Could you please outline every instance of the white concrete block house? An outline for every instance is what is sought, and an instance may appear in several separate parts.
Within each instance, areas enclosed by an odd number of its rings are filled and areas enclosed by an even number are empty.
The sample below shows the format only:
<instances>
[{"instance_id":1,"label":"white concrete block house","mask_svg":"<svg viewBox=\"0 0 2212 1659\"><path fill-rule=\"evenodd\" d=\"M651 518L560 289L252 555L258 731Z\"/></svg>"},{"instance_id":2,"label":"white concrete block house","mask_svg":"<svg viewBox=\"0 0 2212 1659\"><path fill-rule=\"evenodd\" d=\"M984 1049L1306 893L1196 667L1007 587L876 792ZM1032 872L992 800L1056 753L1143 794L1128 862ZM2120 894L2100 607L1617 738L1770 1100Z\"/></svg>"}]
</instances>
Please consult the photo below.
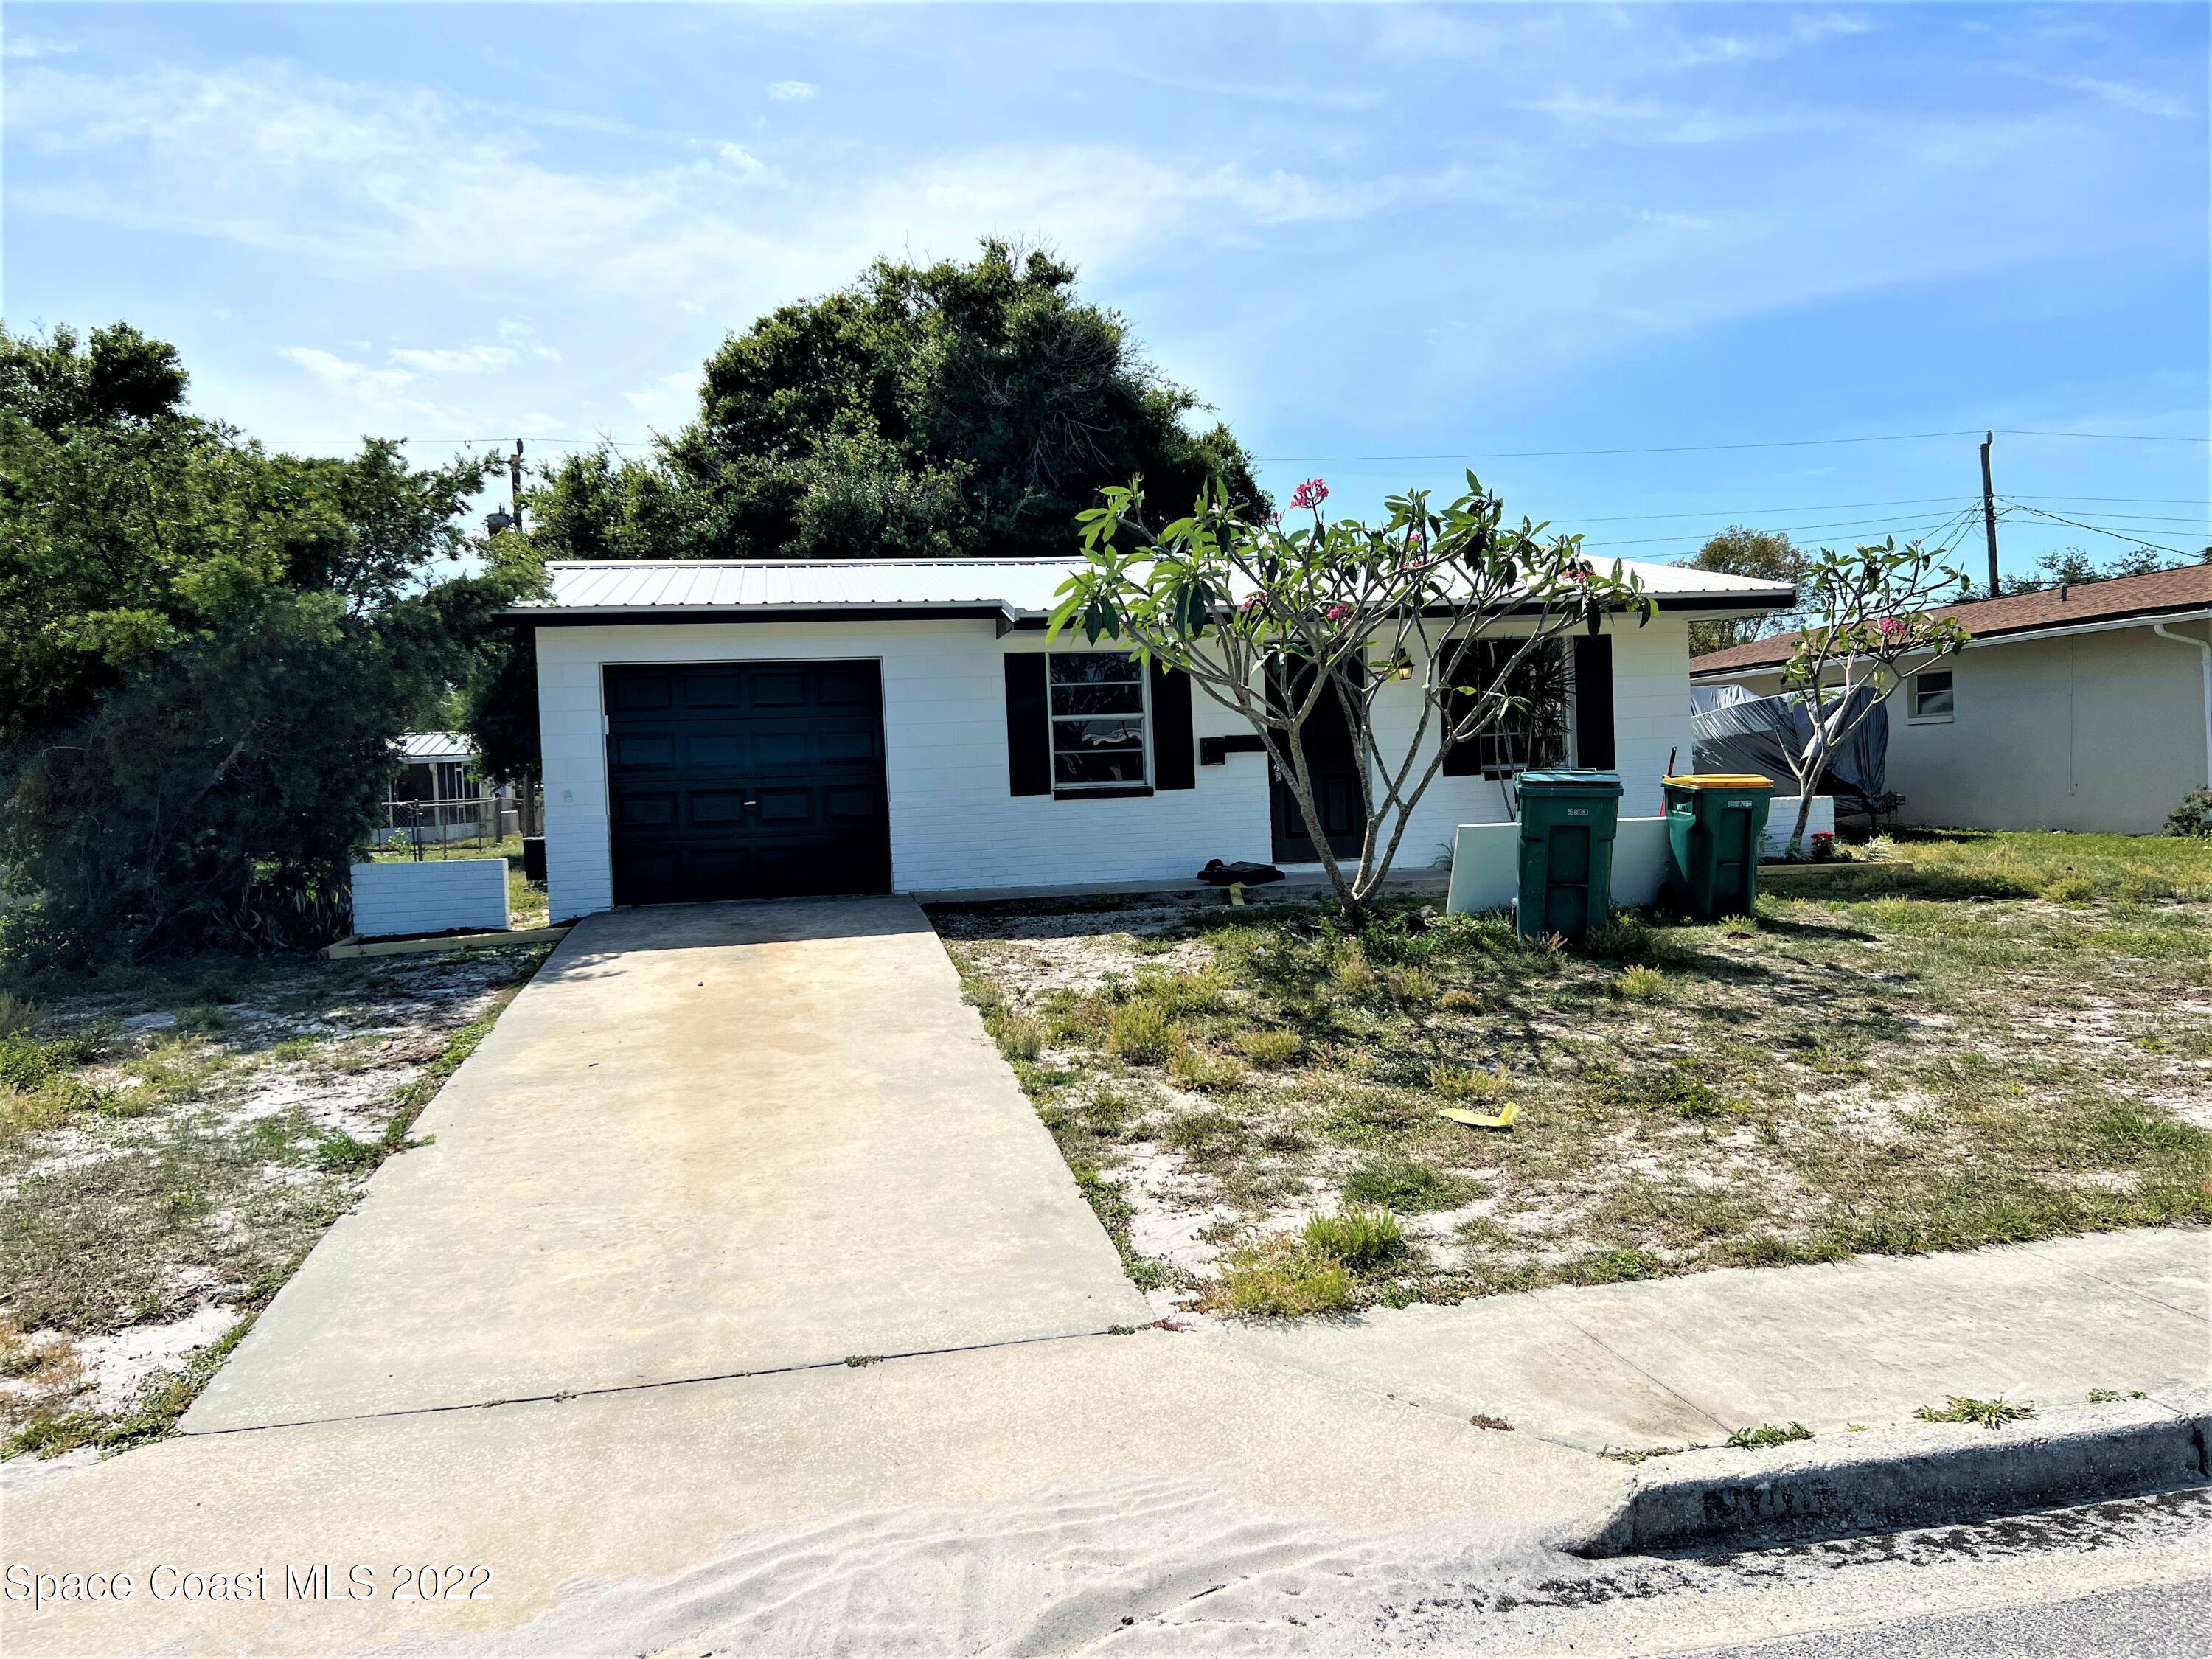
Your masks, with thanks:
<instances>
[{"instance_id":1,"label":"white concrete block house","mask_svg":"<svg viewBox=\"0 0 2212 1659\"><path fill-rule=\"evenodd\" d=\"M1890 696L1887 786L1904 798L1899 817L1906 824L2004 830L2157 834L2186 793L2212 780L2212 562L1960 604L1939 610L1972 631L1967 649L1916 668ZM1791 633L1703 655L1691 665L1698 684L1741 684L1758 696L1775 696L1797 636Z\"/></svg>"},{"instance_id":2,"label":"white concrete block house","mask_svg":"<svg viewBox=\"0 0 2212 1659\"><path fill-rule=\"evenodd\" d=\"M1139 674L1124 654L1066 635L1048 647L1046 625L1066 561L928 561L554 563L550 596L513 612L537 637L551 915L563 919L627 904L841 891L968 893L1091 883L1188 882L1208 859L1306 864L1316 851L1247 725L1176 674ZM1785 608L1790 590L1748 579L1647 564L1635 568L1660 606L1656 620L1613 619L1565 651L1573 689L1565 751L1531 756L1512 744L1450 757L1409 829L1399 869L1443 863L1457 824L1510 818L1503 777L1526 761L1619 768L1626 784L1624 814L1656 814L1669 753L1690 754L1687 621ZM1316 772L1335 778L1325 811L1333 840L1356 848L1362 810L1345 744L1320 733L1308 745ZM1417 717L1419 689L1385 687L1378 710Z\"/></svg>"}]
</instances>

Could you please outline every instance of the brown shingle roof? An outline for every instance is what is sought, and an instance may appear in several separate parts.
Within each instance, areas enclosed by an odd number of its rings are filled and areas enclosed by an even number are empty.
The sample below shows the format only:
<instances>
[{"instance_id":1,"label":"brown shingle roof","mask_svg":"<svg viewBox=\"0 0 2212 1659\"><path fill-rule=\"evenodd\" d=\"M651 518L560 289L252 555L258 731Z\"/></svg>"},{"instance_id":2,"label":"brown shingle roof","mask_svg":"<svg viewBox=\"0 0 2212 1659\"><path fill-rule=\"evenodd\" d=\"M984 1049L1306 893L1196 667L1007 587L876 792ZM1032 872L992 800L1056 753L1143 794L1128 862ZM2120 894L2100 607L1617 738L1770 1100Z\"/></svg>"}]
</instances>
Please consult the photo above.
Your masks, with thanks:
<instances>
[{"instance_id":1,"label":"brown shingle roof","mask_svg":"<svg viewBox=\"0 0 2212 1659\"><path fill-rule=\"evenodd\" d=\"M1978 639L2016 635L2096 622L2197 609L2212 604L2212 563L2201 562L2174 568L2002 598L1972 600L1940 608L1933 615L1958 620ZM1791 656L1799 635L1793 631L1692 658L1690 666L1692 678L1748 668L1779 666Z\"/></svg>"}]
</instances>

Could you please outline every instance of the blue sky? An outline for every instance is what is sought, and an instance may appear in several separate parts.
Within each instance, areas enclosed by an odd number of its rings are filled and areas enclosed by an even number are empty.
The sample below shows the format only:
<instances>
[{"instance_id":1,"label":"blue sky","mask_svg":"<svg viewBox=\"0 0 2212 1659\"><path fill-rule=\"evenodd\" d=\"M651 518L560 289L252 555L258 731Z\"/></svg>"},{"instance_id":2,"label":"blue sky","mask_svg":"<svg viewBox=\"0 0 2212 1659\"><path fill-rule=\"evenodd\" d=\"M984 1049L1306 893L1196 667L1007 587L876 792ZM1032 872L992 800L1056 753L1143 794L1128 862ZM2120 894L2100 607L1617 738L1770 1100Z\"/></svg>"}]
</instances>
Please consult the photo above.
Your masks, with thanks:
<instances>
[{"instance_id":1,"label":"blue sky","mask_svg":"<svg viewBox=\"0 0 2212 1659\"><path fill-rule=\"evenodd\" d=\"M281 447L342 451L362 432L410 436L427 458L466 440L642 440L686 418L702 357L766 308L842 284L876 253L964 254L987 233L1046 242L1081 266L1086 295L1125 312L1164 371L1197 390L1255 451L1279 495L1317 472L1354 511L1408 483L1448 486L1471 464L1510 503L1626 556L1677 557L1731 520L1792 527L1805 544L1934 530L1979 489L1974 436L1655 454L1525 454L2003 429L2203 439L2208 431L2208 11L2202 6L731 9L636 6L7 6L5 33L4 317L14 328L125 319L183 349L199 405ZM2207 542L2205 443L2011 436L1996 441L1999 492L2179 548ZM2108 554L2123 543L2018 513L2002 526L2008 568L2071 542Z\"/></svg>"}]
</instances>

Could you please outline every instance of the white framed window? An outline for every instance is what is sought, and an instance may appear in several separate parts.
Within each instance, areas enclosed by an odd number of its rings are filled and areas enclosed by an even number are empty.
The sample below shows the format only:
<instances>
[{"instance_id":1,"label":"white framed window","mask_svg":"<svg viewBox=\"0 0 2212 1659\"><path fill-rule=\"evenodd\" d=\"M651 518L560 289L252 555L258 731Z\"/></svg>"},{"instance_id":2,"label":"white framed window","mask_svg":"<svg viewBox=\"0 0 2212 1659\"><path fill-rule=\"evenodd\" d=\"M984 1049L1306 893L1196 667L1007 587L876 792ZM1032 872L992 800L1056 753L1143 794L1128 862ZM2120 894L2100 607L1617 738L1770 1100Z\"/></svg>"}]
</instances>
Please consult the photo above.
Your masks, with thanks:
<instances>
[{"instance_id":1,"label":"white framed window","mask_svg":"<svg viewBox=\"0 0 2212 1659\"><path fill-rule=\"evenodd\" d=\"M1054 789L1057 792L1136 788L1149 786L1148 689L1145 667L1129 657L1111 652L1049 653L1047 677Z\"/></svg>"},{"instance_id":2,"label":"white framed window","mask_svg":"<svg viewBox=\"0 0 2212 1659\"><path fill-rule=\"evenodd\" d=\"M1911 691L1911 719L1917 721L1949 721L1954 718L1955 689L1954 670L1924 670L1913 677Z\"/></svg>"}]
</instances>

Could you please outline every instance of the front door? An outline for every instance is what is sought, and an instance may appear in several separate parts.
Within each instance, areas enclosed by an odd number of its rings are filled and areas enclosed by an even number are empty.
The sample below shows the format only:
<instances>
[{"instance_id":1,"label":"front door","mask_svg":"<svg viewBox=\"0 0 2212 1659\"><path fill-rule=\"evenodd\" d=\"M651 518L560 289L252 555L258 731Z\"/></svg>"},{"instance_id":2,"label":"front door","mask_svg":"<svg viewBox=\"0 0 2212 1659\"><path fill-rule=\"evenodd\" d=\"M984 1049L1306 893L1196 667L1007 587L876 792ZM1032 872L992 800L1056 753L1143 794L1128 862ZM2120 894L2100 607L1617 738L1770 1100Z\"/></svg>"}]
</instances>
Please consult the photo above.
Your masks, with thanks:
<instances>
[{"instance_id":1,"label":"front door","mask_svg":"<svg viewBox=\"0 0 2212 1659\"><path fill-rule=\"evenodd\" d=\"M611 665L605 672L614 902L623 904L889 890L890 870L879 675L876 663L830 661Z\"/></svg>"},{"instance_id":2,"label":"front door","mask_svg":"<svg viewBox=\"0 0 2212 1659\"><path fill-rule=\"evenodd\" d=\"M1362 848L1367 821L1363 769L1340 697L1328 694L1320 700L1301 732L1302 747L1323 834L1338 858L1357 858ZM1272 780L1273 857L1277 863L1318 863L1320 855L1311 830L1285 777L1276 772ZM1280 667L1273 672L1279 707L1291 697L1302 697L1311 681L1312 669L1301 664L1290 672L1288 694L1282 689Z\"/></svg>"}]
</instances>

